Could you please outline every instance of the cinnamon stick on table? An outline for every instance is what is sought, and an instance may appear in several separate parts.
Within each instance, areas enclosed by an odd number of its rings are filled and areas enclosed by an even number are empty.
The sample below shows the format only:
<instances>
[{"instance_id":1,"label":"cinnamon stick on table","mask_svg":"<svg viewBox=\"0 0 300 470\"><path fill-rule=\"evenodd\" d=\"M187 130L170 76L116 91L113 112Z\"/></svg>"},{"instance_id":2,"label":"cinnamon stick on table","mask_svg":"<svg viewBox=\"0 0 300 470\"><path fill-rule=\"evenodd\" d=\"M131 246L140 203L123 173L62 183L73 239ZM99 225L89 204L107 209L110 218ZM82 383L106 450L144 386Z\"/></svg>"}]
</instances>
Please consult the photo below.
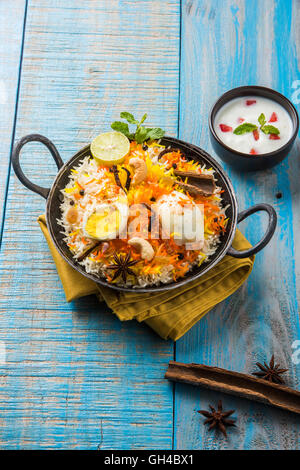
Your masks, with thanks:
<instances>
[{"instance_id":1,"label":"cinnamon stick on table","mask_svg":"<svg viewBox=\"0 0 300 470\"><path fill-rule=\"evenodd\" d=\"M285 386L273 383L253 376L216 367L213 367L201 364L186 364L173 361L170 361L168 369L165 375L165 378L173 381L186 383L203 387L260 402L286 410L295 413L300 414L300 392Z\"/></svg>"}]
</instances>

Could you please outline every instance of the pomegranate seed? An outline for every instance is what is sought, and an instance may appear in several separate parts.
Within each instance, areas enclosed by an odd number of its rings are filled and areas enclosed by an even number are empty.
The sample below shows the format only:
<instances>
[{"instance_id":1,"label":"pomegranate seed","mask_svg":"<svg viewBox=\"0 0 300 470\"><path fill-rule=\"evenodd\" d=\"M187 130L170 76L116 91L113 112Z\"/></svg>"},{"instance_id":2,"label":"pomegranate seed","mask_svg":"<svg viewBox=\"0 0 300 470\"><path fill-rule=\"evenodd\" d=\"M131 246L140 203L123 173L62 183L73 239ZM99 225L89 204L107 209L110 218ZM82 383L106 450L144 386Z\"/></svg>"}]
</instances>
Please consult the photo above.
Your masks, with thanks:
<instances>
[{"instance_id":1,"label":"pomegranate seed","mask_svg":"<svg viewBox=\"0 0 300 470\"><path fill-rule=\"evenodd\" d=\"M246 100L246 105L248 106L252 105L256 103L256 100Z\"/></svg>"},{"instance_id":2,"label":"pomegranate seed","mask_svg":"<svg viewBox=\"0 0 300 470\"><path fill-rule=\"evenodd\" d=\"M241 118L238 118L237 122L240 123L244 122L245 120L246 119L239 117Z\"/></svg>"},{"instance_id":3,"label":"pomegranate seed","mask_svg":"<svg viewBox=\"0 0 300 470\"><path fill-rule=\"evenodd\" d=\"M269 120L269 122L276 122L278 119L277 114L274 112L273 112Z\"/></svg>"},{"instance_id":4,"label":"pomegranate seed","mask_svg":"<svg viewBox=\"0 0 300 470\"><path fill-rule=\"evenodd\" d=\"M270 134L269 137L270 140L280 140L280 139L279 135L275 134Z\"/></svg>"},{"instance_id":5,"label":"pomegranate seed","mask_svg":"<svg viewBox=\"0 0 300 470\"><path fill-rule=\"evenodd\" d=\"M250 154L255 155L259 154L258 153L253 147L250 151Z\"/></svg>"},{"instance_id":6,"label":"pomegranate seed","mask_svg":"<svg viewBox=\"0 0 300 470\"><path fill-rule=\"evenodd\" d=\"M233 130L232 127L229 126L225 124L220 124L220 128L222 132L231 132Z\"/></svg>"},{"instance_id":7,"label":"pomegranate seed","mask_svg":"<svg viewBox=\"0 0 300 470\"><path fill-rule=\"evenodd\" d=\"M259 134L258 129L257 129L253 131L253 134L254 138L256 141L259 140Z\"/></svg>"}]
</instances>

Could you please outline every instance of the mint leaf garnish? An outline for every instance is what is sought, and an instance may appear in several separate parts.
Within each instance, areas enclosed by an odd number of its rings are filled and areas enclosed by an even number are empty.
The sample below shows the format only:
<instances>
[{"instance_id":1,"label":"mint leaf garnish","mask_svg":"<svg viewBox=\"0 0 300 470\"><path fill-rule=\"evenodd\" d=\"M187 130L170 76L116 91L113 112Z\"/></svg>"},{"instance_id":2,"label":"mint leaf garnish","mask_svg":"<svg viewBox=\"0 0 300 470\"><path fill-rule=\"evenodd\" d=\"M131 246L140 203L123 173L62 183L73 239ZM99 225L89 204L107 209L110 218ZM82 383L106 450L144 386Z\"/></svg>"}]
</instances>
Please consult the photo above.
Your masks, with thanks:
<instances>
[{"instance_id":1,"label":"mint leaf garnish","mask_svg":"<svg viewBox=\"0 0 300 470\"><path fill-rule=\"evenodd\" d=\"M148 139L155 140L155 139L159 139L163 137L165 133L165 131L160 128L149 128L151 129L147 129L148 133Z\"/></svg>"},{"instance_id":2,"label":"mint leaf garnish","mask_svg":"<svg viewBox=\"0 0 300 470\"><path fill-rule=\"evenodd\" d=\"M134 124L138 125L140 123L136 120L135 120L134 116L130 113L126 112L121 112L120 115L120 117L127 120L130 124Z\"/></svg>"},{"instance_id":3,"label":"mint leaf garnish","mask_svg":"<svg viewBox=\"0 0 300 470\"><path fill-rule=\"evenodd\" d=\"M147 140L159 139L163 137L166 132L160 128L147 128L141 125L147 119L147 114L145 113L140 121L136 120L134 116L130 113L126 112L121 112L120 117L126 120L130 124L135 124L136 128L135 132L131 133L128 124L120 121L116 121L111 124L111 128L114 130L122 133L131 140L136 140L136 142L141 144Z\"/></svg>"},{"instance_id":4,"label":"mint leaf garnish","mask_svg":"<svg viewBox=\"0 0 300 470\"><path fill-rule=\"evenodd\" d=\"M111 124L111 128L116 131L119 132L123 133L126 137L129 137L130 133L128 124L124 123L120 121L116 121Z\"/></svg>"},{"instance_id":5,"label":"mint leaf garnish","mask_svg":"<svg viewBox=\"0 0 300 470\"><path fill-rule=\"evenodd\" d=\"M257 130L257 126L255 124L249 123L243 123L234 130L233 133L237 135L241 135L250 132L254 132L252 131Z\"/></svg>"},{"instance_id":6,"label":"mint leaf garnish","mask_svg":"<svg viewBox=\"0 0 300 470\"><path fill-rule=\"evenodd\" d=\"M278 128L272 125L266 125L266 119L264 113L261 113L259 117L258 118L258 123L259 121L261 131L265 133L266 134L273 134L277 135L281 133L280 132ZM234 130L233 133L237 135L240 135L251 132L258 129L258 128L255 124L249 123L243 123Z\"/></svg>"},{"instance_id":7,"label":"mint leaf garnish","mask_svg":"<svg viewBox=\"0 0 300 470\"><path fill-rule=\"evenodd\" d=\"M146 128L144 127L139 127L136 132L135 134L135 138L136 142L141 144L142 143L146 140L147 140L147 137L148 133Z\"/></svg>"},{"instance_id":8,"label":"mint leaf garnish","mask_svg":"<svg viewBox=\"0 0 300 470\"><path fill-rule=\"evenodd\" d=\"M145 113L142 118L139 124L140 125L145 121L147 117L147 113Z\"/></svg>"},{"instance_id":9,"label":"mint leaf garnish","mask_svg":"<svg viewBox=\"0 0 300 470\"><path fill-rule=\"evenodd\" d=\"M279 129L272 125L266 125L266 121L265 116L262 112L258 119L259 122L261 127L260 126L261 131L265 133L266 134L274 134L278 135L280 133Z\"/></svg>"},{"instance_id":10,"label":"mint leaf garnish","mask_svg":"<svg viewBox=\"0 0 300 470\"><path fill-rule=\"evenodd\" d=\"M280 132L278 128L272 125L263 125L265 126L261 127L262 132L264 132L266 134L273 134L277 135L281 133Z\"/></svg>"},{"instance_id":11,"label":"mint leaf garnish","mask_svg":"<svg viewBox=\"0 0 300 470\"><path fill-rule=\"evenodd\" d=\"M258 121L261 127L265 125L266 123L266 119L264 114L262 113L261 113L258 119Z\"/></svg>"}]
</instances>

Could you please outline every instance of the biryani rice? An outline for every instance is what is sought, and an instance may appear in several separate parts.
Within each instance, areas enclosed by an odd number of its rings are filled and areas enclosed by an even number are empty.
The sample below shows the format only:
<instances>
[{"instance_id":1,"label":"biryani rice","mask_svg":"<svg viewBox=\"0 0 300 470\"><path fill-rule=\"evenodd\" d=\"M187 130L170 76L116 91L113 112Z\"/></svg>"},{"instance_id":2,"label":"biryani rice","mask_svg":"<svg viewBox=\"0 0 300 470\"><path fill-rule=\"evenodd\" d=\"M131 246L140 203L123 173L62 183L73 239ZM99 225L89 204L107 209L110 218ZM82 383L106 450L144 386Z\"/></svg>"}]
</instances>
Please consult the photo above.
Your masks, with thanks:
<instances>
[{"instance_id":1,"label":"biryani rice","mask_svg":"<svg viewBox=\"0 0 300 470\"><path fill-rule=\"evenodd\" d=\"M113 203L121 199L126 199L129 205L139 203L151 204L158 194L170 194L174 189L174 177L172 167L184 171L195 171L202 174L214 174L213 169L194 161L187 161L180 152L171 152L158 161L158 156L165 147L154 141L146 147L131 141L129 154L118 168L121 182L124 189L128 172L133 173L129 163L130 158L139 157L146 162L148 171L147 180L139 187L130 187L128 192L120 188L116 183L114 175L107 167L98 164L92 157L88 156L81 160L79 164L71 170L68 184L61 192L63 196L63 201L60 206L61 212L61 218L57 221L61 227L65 242L68 246L74 258L78 260L85 249L92 241L85 233L83 223L86 212L92 213L100 202ZM161 283L166 284L181 278L195 266L207 262L217 249L221 234L225 232L227 221L225 213L226 207L222 206L222 192L220 187L216 187L213 196L193 198L194 202L204 204L204 219L205 237L203 249L194 252L176 244L176 240L149 240L155 252L155 258L150 262L141 259L140 253L130 247L126 240L115 239L105 241L96 249L82 260L77 262L89 273L106 280L112 283L112 273L107 267L113 263L113 253L130 253L133 259L139 262L132 268L136 276L128 276L125 283L121 278L114 280L114 284L136 288L150 286L157 286ZM78 215L76 224L69 223L67 215L71 205L77 210ZM164 180L163 175L167 175L173 178L172 183Z\"/></svg>"}]
</instances>

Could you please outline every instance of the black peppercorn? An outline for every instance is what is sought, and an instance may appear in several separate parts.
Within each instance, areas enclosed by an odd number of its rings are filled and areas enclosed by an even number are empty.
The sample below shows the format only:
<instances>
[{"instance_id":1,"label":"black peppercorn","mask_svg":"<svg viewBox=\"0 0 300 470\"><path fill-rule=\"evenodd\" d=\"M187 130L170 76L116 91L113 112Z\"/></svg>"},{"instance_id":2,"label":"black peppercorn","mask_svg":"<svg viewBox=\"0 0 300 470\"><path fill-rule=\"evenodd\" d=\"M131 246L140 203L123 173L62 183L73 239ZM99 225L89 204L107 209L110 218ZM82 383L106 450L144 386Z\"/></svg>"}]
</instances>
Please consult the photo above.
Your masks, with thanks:
<instances>
[{"instance_id":1,"label":"black peppercorn","mask_svg":"<svg viewBox=\"0 0 300 470\"><path fill-rule=\"evenodd\" d=\"M148 150L148 147L145 143L144 145L143 143L142 148L144 151Z\"/></svg>"},{"instance_id":2,"label":"black peppercorn","mask_svg":"<svg viewBox=\"0 0 300 470\"><path fill-rule=\"evenodd\" d=\"M70 202L71 207L72 206L74 205L74 201L72 199Z\"/></svg>"},{"instance_id":3,"label":"black peppercorn","mask_svg":"<svg viewBox=\"0 0 300 470\"><path fill-rule=\"evenodd\" d=\"M181 260L185 259L184 258L184 254L183 253L179 253L178 255L178 259Z\"/></svg>"},{"instance_id":4,"label":"black peppercorn","mask_svg":"<svg viewBox=\"0 0 300 470\"><path fill-rule=\"evenodd\" d=\"M216 216L214 219L214 222L218 222L218 218Z\"/></svg>"},{"instance_id":5,"label":"black peppercorn","mask_svg":"<svg viewBox=\"0 0 300 470\"><path fill-rule=\"evenodd\" d=\"M282 194L283 193L279 192L276 194L276 198L278 199L282 198Z\"/></svg>"},{"instance_id":6,"label":"black peppercorn","mask_svg":"<svg viewBox=\"0 0 300 470\"><path fill-rule=\"evenodd\" d=\"M156 199L155 197L151 197L150 199L153 203L154 201L155 203Z\"/></svg>"},{"instance_id":7,"label":"black peppercorn","mask_svg":"<svg viewBox=\"0 0 300 470\"><path fill-rule=\"evenodd\" d=\"M175 163L173 163L172 166L175 170L177 168L177 164Z\"/></svg>"},{"instance_id":8,"label":"black peppercorn","mask_svg":"<svg viewBox=\"0 0 300 470\"><path fill-rule=\"evenodd\" d=\"M79 191L79 193L82 197L84 194L84 190L83 189Z\"/></svg>"}]
</instances>

